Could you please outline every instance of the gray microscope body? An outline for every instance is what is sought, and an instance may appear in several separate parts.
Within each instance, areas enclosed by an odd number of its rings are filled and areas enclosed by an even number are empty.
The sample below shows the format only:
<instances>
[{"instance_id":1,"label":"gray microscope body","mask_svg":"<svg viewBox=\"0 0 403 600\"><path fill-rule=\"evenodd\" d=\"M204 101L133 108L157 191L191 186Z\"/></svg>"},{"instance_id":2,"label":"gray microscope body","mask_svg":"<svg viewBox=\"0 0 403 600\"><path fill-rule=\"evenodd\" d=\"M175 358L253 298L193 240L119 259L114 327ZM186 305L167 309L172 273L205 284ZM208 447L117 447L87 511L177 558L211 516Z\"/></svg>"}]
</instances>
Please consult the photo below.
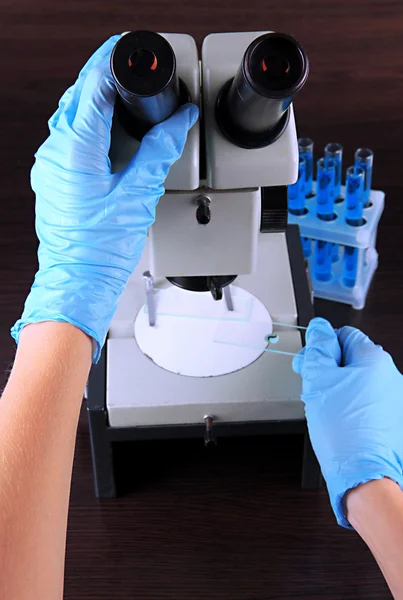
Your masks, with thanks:
<instances>
[{"instance_id":1,"label":"gray microscope body","mask_svg":"<svg viewBox=\"0 0 403 600\"><path fill-rule=\"evenodd\" d=\"M320 472L306 433L300 378L292 371L290 355L297 353L303 345L303 331L296 326L306 326L313 315L311 300L297 227L287 227L287 185L296 182L298 166L298 150L292 98L305 82L309 70L305 54L292 38L266 32L210 34L203 42L200 62L194 38L183 34L159 34L173 49L182 102L189 99L200 107L201 117L190 131L182 157L173 165L165 182L165 192L158 204L155 223L150 229L144 253L125 290L111 325L101 360L91 371L87 394L96 494L100 497L116 496L112 446L116 441L200 437L210 442L219 436L254 434L300 433L305 435L302 484L306 489L320 486ZM159 328L158 295L164 290L185 288L191 302L198 292L228 305L241 289L255 298L267 309L273 322L288 325L281 333L281 353L262 352L258 358L243 368L218 376L187 376L162 367L142 350L135 334L135 321L147 302L145 282L157 302L154 328ZM113 168L118 171L133 155L141 143L125 125L124 119L115 119L110 155ZM147 115L137 109L139 129L147 130ZM146 68L155 68L155 52L145 58ZM249 99L248 81L254 76L257 83ZM291 77L293 94L284 93ZM169 352L176 354L174 337ZM272 89L264 90L267 80ZM144 272L152 276L145 281Z\"/></svg>"}]
</instances>

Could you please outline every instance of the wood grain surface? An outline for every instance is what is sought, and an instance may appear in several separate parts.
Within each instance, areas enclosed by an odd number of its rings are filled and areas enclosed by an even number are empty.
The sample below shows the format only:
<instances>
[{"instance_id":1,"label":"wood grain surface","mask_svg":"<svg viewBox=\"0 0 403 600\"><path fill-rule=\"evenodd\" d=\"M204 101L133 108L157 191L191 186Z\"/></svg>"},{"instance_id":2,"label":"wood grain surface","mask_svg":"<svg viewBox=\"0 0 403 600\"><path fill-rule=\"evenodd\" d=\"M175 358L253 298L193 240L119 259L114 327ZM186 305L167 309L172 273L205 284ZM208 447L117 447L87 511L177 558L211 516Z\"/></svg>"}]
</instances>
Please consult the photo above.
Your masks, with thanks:
<instances>
[{"instance_id":1,"label":"wood grain surface","mask_svg":"<svg viewBox=\"0 0 403 600\"><path fill-rule=\"evenodd\" d=\"M0 0L0 46L1 68L0 109L0 197L2 210L0 224L0 372L5 374L13 359L14 345L7 332L20 313L36 269L36 240L34 230L34 199L28 179L34 153L47 134L46 123L63 91L72 83L85 60L109 35L136 28L189 33L200 43L209 32L271 29L292 34L303 44L310 58L311 72L308 83L295 104L298 132L313 138L319 150L330 140L344 144L347 167L357 146L370 146L375 152L373 187L386 190L386 209L381 222L378 243L381 261L364 310L360 313L318 301L317 312L331 317L334 325L349 321L359 326L394 355L397 365L403 370L402 324L403 110L403 3L399 0L304 0L228 1L150 0L143 2L92 0ZM390 597L381 575L368 550L355 534L336 527L325 492L301 492L297 483L302 441L295 437L223 440L214 453L204 451L201 441L146 443L118 447L122 496L118 500L98 502L94 499L87 423L84 412L80 421L73 479L67 550L65 598L69 600L133 599L224 600L284 600L301 598L382 600Z\"/></svg>"}]
</instances>

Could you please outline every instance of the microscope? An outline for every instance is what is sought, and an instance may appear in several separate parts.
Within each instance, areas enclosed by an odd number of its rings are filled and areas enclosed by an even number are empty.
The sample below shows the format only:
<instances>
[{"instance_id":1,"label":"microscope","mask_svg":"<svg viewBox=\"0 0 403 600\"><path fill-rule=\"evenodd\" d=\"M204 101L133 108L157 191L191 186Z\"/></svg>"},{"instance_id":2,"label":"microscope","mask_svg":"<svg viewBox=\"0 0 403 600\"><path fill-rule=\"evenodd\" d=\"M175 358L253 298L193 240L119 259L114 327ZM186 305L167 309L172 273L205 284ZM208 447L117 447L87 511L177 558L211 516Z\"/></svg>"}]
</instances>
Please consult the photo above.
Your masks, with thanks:
<instances>
[{"instance_id":1,"label":"microscope","mask_svg":"<svg viewBox=\"0 0 403 600\"><path fill-rule=\"evenodd\" d=\"M306 436L302 461L302 487L312 489L320 486L321 475L307 435L300 379L292 370L292 358L304 345L304 330L313 315L311 295L297 225L287 227L287 186L297 181L298 147L292 100L306 82L310 65L304 51L291 36L270 32L217 33L209 35L202 44L200 61L195 40L188 35L134 31L123 34L111 54L111 69L118 92L111 138L110 158L113 171L119 171L133 156L148 130L174 113L180 105L190 101L200 107L200 118L189 133L182 157L171 167L141 261L135 270L118 305L100 361L93 368L86 388L96 496L115 497L116 491L112 445L120 441L200 437L208 445L215 444L220 437L298 433Z\"/></svg>"}]
</instances>

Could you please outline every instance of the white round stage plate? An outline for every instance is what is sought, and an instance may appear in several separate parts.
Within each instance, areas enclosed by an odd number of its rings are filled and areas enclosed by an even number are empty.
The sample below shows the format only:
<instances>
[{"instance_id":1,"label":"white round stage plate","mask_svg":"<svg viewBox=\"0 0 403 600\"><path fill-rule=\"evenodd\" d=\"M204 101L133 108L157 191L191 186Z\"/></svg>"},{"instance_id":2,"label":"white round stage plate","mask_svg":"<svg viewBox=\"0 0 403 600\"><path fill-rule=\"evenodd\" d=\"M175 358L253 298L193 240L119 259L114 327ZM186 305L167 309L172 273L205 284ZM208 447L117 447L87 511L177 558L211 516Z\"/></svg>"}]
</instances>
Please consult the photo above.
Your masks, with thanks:
<instances>
[{"instance_id":1,"label":"white round stage plate","mask_svg":"<svg viewBox=\"0 0 403 600\"><path fill-rule=\"evenodd\" d=\"M146 305L141 308L135 320L134 327L135 340L143 353L158 366L173 373L193 377L209 377L229 374L246 367L258 359L265 351L264 337L272 332L272 320L265 306L255 297L247 291L231 285L234 311L228 311L224 300L214 301L210 293L195 293L173 286L166 289L160 290L155 294L157 315L155 327L149 327ZM254 347L242 344L242 340L247 338L250 332L264 342Z\"/></svg>"}]
</instances>

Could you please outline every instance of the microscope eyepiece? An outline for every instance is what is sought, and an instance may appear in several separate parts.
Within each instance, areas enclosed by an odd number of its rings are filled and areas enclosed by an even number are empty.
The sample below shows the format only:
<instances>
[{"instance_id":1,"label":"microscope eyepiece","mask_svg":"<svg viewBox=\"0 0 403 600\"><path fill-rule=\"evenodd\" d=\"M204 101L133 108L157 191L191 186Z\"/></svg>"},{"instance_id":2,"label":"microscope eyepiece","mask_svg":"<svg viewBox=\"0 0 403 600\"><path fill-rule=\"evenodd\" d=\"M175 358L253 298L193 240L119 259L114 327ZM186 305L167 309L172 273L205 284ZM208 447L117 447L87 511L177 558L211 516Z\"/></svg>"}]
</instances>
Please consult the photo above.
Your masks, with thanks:
<instances>
[{"instance_id":1,"label":"microscope eyepiece","mask_svg":"<svg viewBox=\"0 0 403 600\"><path fill-rule=\"evenodd\" d=\"M117 115L126 132L140 140L151 127L172 115L180 105L189 100L189 94L185 85L179 80L176 70L176 60L174 52L168 41L162 36L154 32L146 31L132 31L122 36L118 41L113 49L111 56L111 70L118 93L116 108Z\"/></svg>"},{"instance_id":2,"label":"microscope eyepiece","mask_svg":"<svg viewBox=\"0 0 403 600\"><path fill-rule=\"evenodd\" d=\"M304 52L294 39L287 35L274 33L262 36L253 42L248 48L244 56L241 68L249 85L262 95L268 98L277 99L291 98L303 87L308 75L308 62Z\"/></svg>"},{"instance_id":3,"label":"microscope eyepiece","mask_svg":"<svg viewBox=\"0 0 403 600\"><path fill-rule=\"evenodd\" d=\"M309 64L306 54L296 40L286 34L268 33L254 40L247 49L235 77L224 85L217 98L216 115L218 124L223 134L236 145L246 148L258 148L271 144L282 134L288 123L289 113L288 109L294 97L304 85L308 76Z\"/></svg>"}]
</instances>

